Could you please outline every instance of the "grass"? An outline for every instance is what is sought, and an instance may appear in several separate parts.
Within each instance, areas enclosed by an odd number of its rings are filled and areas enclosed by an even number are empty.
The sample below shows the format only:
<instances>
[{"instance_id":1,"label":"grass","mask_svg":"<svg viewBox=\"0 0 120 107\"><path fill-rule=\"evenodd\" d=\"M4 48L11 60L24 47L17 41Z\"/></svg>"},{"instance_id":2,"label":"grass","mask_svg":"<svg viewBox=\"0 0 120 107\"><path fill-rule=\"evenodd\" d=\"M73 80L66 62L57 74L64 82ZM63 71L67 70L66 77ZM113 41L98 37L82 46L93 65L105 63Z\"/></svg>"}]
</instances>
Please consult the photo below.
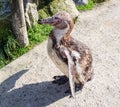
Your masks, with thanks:
<instances>
[{"instance_id":1,"label":"grass","mask_svg":"<svg viewBox=\"0 0 120 107\"><path fill-rule=\"evenodd\" d=\"M92 10L94 8L94 4L93 0L89 0L88 4L84 5L76 6L76 7L79 11Z\"/></svg>"},{"instance_id":2,"label":"grass","mask_svg":"<svg viewBox=\"0 0 120 107\"><path fill-rule=\"evenodd\" d=\"M36 24L34 27L28 30L29 39L30 43L30 47L31 45L32 47L37 44L42 42L43 40L47 39L48 36L52 28L51 26L47 25L40 25Z\"/></svg>"},{"instance_id":3,"label":"grass","mask_svg":"<svg viewBox=\"0 0 120 107\"><path fill-rule=\"evenodd\" d=\"M51 27L47 25L40 25L36 24L36 25L28 30L28 34L29 40L30 43L28 47L21 47L18 43L14 38L12 33L10 29L6 29L6 32L3 33L4 36L5 34L7 38L6 40L2 40L1 44L0 45L0 68L2 68L4 66L17 58L27 52L31 49L36 45L47 39L49 32L50 34L51 28Z\"/></svg>"}]
</instances>

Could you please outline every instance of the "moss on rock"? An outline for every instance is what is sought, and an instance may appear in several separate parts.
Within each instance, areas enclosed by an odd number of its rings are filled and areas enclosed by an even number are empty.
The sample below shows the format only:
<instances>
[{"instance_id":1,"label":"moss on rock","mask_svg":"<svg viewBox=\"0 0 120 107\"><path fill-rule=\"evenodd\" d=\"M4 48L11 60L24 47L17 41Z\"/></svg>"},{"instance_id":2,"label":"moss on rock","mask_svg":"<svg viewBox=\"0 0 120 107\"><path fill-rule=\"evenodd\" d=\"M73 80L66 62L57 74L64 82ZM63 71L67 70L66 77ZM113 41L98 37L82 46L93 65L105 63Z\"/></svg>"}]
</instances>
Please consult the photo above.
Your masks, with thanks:
<instances>
[{"instance_id":1,"label":"moss on rock","mask_svg":"<svg viewBox=\"0 0 120 107\"><path fill-rule=\"evenodd\" d=\"M60 11L65 11L71 14L73 18L77 17L78 16L78 12L74 3L73 0L65 0L67 1L63 0L54 0L54 1L50 3L50 9L52 13L53 14L54 14Z\"/></svg>"},{"instance_id":2,"label":"moss on rock","mask_svg":"<svg viewBox=\"0 0 120 107\"><path fill-rule=\"evenodd\" d=\"M73 0L65 0L67 1L63 0L54 0L51 2L46 6L39 10L39 18L43 18L48 17L60 11L65 11L71 14L73 18L73 19L77 17L79 13L77 9L76 8L75 4L74 4Z\"/></svg>"},{"instance_id":3,"label":"moss on rock","mask_svg":"<svg viewBox=\"0 0 120 107\"><path fill-rule=\"evenodd\" d=\"M40 20L41 18L45 18L48 17L47 13L43 10L45 9L40 9L38 12Z\"/></svg>"}]
</instances>

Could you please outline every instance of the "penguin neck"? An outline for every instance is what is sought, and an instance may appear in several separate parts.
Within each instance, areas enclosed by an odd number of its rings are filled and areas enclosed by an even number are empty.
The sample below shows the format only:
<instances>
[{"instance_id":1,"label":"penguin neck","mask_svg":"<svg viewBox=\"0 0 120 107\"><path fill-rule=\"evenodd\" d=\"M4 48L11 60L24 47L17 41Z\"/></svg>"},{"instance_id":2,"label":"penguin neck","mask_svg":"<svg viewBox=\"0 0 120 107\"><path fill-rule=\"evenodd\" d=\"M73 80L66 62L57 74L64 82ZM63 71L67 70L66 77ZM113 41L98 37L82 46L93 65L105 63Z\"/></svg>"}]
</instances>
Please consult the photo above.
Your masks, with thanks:
<instances>
[{"instance_id":1,"label":"penguin neck","mask_svg":"<svg viewBox=\"0 0 120 107\"><path fill-rule=\"evenodd\" d=\"M61 42L61 41L65 43L66 42L68 42L70 37L71 37L70 34L72 30L70 26L68 25L67 27L63 29L55 28L53 30L53 34L56 40L57 46L60 46Z\"/></svg>"},{"instance_id":2,"label":"penguin neck","mask_svg":"<svg viewBox=\"0 0 120 107\"><path fill-rule=\"evenodd\" d=\"M70 27L68 25L67 27L63 29L55 28L53 29L53 33L57 43L57 45L60 45L61 40L65 37L67 36L65 35L70 36L70 34L68 34Z\"/></svg>"}]
</instances>

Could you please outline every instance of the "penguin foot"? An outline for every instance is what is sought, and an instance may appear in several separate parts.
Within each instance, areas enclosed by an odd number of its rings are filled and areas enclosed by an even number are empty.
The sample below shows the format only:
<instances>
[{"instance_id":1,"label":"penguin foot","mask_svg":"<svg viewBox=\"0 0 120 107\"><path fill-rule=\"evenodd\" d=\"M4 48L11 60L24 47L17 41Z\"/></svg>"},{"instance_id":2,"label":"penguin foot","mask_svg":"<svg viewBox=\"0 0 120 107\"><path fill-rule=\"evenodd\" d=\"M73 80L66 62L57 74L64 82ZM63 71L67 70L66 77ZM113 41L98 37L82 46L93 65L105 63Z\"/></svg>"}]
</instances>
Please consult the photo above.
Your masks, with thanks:
<instances>
[{"instance_id":1,"label":"penguin foot","mask_svg":"<svg viewBox=\"0 0 120 107\"><path fill-rule=\"evenodd\" d=\"M66 93L64 94L69 94L67 93L71 94L71 92L70 88L64 92Z\"/></svg>"},{"instance_id":2,"label":"penguin foot","mask_svg":"<svg viewBox=\"0 0 120 107\"><path fill-rule=\"evenodd\" d=\"M75 92L76 92L82 89L84 85L82 84L75 84ZM69 86L69 89L65 91L65 94L69 94L67 93L71 94L71 91Z\"/></svg>"},{"instance_id":3,"label":"penguin foot","mask_svg":"<svg viewBox=\"0 0 120 107\"><path fill-rule=\"evenodd\" d=\"M54 81L53 79L52 83L60 85L65 84L68 80L69 79L65 76L55 76L53 77Z\"/></svg>"},{"instance_id":4,"label":"penguin foot","mask_svg":"<svg viewBox=\"0 0 120 107\"><path fill-rule=\"evenodd\" d=\"M84 85L85 84L75 84L75 92L80 91L78 90L82 90L82 89Z\"/></svg>"}]
</instances>

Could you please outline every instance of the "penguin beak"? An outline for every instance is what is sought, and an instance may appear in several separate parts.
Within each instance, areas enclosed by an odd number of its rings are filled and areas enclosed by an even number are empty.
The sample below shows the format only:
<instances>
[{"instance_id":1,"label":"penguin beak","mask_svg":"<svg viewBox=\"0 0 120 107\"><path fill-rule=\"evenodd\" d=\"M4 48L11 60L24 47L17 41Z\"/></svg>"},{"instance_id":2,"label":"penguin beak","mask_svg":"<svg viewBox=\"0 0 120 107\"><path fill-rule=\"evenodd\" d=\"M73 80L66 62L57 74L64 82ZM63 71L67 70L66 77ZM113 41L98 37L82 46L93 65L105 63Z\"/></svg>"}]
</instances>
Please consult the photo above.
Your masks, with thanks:
<instances>
[{"instance_id":1,"label":"penguin beak","mask_svg":"<svg viewBox=\"0 0 120 107\"><path fill-rule=\"evenodd\" d=\"M54 26L55 25L62 20L59 18L53 17L49 17L51 18L40 19L38 20L38 24L49 24Z\"/></svg>"},{"instance_id":2,"label":"penguin beak","mask_svg":"<svg viewBox=\"0 0 120 107\"><path fill-rule=\"evenodd\" d=\"M40 19L38 20L38 24L51 24L53 20L52 18L46 18L44 19Z\"/></svg>"}]
</instances>

